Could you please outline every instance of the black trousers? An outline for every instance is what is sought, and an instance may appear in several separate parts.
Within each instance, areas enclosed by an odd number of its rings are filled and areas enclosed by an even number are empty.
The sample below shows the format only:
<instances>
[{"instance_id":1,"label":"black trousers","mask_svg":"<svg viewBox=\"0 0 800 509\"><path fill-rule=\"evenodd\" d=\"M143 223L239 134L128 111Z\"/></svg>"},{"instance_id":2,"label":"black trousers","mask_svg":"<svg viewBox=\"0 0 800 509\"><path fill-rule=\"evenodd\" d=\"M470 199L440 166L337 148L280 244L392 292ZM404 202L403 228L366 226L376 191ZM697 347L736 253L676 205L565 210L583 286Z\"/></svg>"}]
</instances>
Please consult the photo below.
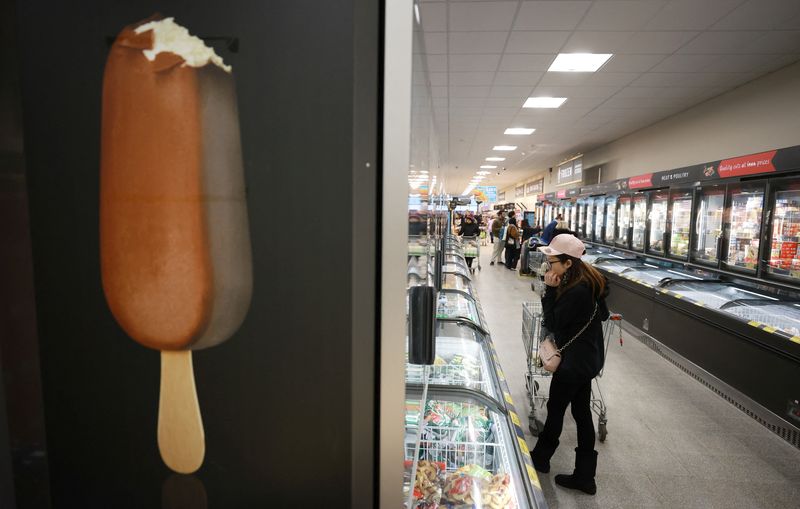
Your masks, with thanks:
<instances>
[{"instance_id":1,"label":"black trousers","mask_svg":"<svg viewBox=\"0 0 800 509\"><path fill-rule=\"evenodd\" d=\"M466 262L469 268L471 268L472 267L472 263L474 259L474 257L465 257L466 261Z\"/></svg>"},{"instance_id":2,"label":"black trousers","mask_svg":"<svg viewBox=\"0 0 800 509\"><path fill-rule=\"evenodd\" d=\"M577 426L577 451L587 453L594 450L595 442L595 432L590 404L591 396L591 379L578 379L561 377L556 373L552 378L547 406L548 411L547 418L536 445L537 453L541 454L543 460L549 460L559 444L559 438L562 431L564 418L567 407L571 405L571 412Z\"/></svg>"},{"instance_id":3,"label":"black trousers","mask_svg":"<svg viewBox=\"0 0 800 509\"><path fill-rule=\"evenodd\" d=\"M515 268L520 254L520 248L516 248L512 245L507 244L505 250L506 266L511 269Z\"/></svg>"}]
</instances>

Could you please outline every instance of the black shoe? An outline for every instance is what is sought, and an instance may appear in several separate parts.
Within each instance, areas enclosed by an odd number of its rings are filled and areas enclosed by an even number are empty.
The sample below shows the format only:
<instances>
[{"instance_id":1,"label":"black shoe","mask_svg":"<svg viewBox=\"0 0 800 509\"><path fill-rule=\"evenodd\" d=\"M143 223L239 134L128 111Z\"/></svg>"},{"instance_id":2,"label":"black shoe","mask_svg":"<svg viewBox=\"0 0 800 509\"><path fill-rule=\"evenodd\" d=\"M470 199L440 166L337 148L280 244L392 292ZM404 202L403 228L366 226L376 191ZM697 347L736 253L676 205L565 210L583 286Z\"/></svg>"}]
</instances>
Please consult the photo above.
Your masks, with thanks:
<instances>
[{"instance_id":1,"label":"black shoe","mask_svg":"<svg viewBox=\"0 0 800 509\"><path fill-rule=\"evenodd\" d=\"M565 488L577 490L590 495L595 495L597 490L596 484L594 480L580 480L574 475L569 475L562 474L554 476L555 483Z\"/></svg>"},{"instance_id":2,"label":"black shoe","mask_svg":"<svg viewBox=\"0 0 800 509\"><path fill-rule=\"evenodd\" d=\"M533 465L536 471L542 473L546 474L550 472L550 461L542 462L544 461L538 461L535 456L531 452L531 457Z\"/></svg>"},{"instance_id":3,"label":"black shoe","mask_svg":"<svg viewBox=\"0 0 800 509\"><path fill-rule=\"evenodd\" d=\"M495 263L496 262L492 261L490 262L490 266L493 266Z\"/></svg>"}]
</instances>

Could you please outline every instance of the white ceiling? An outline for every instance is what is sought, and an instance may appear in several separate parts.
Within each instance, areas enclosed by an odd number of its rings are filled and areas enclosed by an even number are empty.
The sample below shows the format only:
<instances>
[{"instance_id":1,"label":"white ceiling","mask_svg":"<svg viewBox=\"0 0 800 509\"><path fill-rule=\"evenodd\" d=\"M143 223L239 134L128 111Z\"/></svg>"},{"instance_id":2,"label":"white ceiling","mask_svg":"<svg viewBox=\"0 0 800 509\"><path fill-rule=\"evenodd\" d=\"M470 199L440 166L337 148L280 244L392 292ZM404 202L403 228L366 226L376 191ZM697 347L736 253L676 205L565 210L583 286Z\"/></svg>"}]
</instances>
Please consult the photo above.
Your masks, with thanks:
<instances>
[{"instance_id":1,"label":"white ceiling","mask_svg":"<svg viewBox=\"0 0 800 509\"><path fill-rule=\"evenodd\" d=\"M516 1L422 0L419 5L424 44L422 51L427 62L446 191L459 194L482 164L496 164L507 169L485 181L486 185L510 186L574 154L586 152L800 59L800 0L596 0ZM614 53L613 57L597 73L547 73L547 69L559 52ZM567 96L567 102L557 110L523 109L522 105L527 96ZM506 127L533 127L537 131L529 136L504 136ZM519 146L516 152L493 153L491 148L499 143ZM508 158L504 163L484 163L486 157L499 155Z\"/></svg>"}]
</instances>

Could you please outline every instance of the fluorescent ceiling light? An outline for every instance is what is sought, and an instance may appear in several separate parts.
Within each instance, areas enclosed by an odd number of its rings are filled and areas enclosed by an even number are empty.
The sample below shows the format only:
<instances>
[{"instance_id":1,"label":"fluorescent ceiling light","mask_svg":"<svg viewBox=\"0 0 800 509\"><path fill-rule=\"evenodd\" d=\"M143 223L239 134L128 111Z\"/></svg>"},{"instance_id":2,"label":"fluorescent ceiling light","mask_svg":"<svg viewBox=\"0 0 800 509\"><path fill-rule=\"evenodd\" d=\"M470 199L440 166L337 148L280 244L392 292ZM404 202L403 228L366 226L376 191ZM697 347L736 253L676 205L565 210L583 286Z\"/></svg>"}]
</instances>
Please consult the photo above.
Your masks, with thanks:
<instances>
[{"instance_id":1,"label":"fluorescent ceiling light","mask_svg":"<svg viewBox=\"0 0 800 509\"><path fill-rule=\"evenodd\" d=\"M493 150L500 151L513 151L517 149L517 146L503 145L498 145L493 147Z\"/></svg>"},{"instance_id":2,"label":"fluorescent ceiling light","mask_svg":"<svg viewBox=\"0 0 800 509\"><path fill-rule=\"evenodd\" d=\"M489 157L485 158L486 161L499 162L504 161L507 159L503 157Z\"/></svg>"},{"instance_id":3,"label":"fluorescent ceiling light","mask_svg":"<svg viewBox=\"0 0 800 509\"><path fill-rule=\"evenodd\" d=\"M494 165L481 165L480 168L483 169L495 169L498 167Z\"/></svg>"},{"instance_id":4,"label":"fluorescent ceiling light","mask_svg":"<svg viewBox=\"0 0 800 509\"><path fill-rule=\"evenodd\" d=\"M537 129L531 128L507 128L504 133L506 135L530 135Z\"/></svg>"},{"instance_id":5,"label":"fluorescent ceiling light","mask_svg":"<svg viewBox=\"0 0 800 509\"><path fill-rule=\"evenodd\" d=\"M563 97L529 97L524 104L522 108L558 108L568 99Z\"/></svg>"},{"instance_id":6,"label":"fluorescent ceiling light","mask_svg":"<svg viewBox=\"0 0 800 509\"><path fill-rule=\"evenodd\" d=\"M492 172L486 171L479 171L478 170L477 175L487 175L491 173Z\"/></svg>"},{"instance_id":7,"label":"fluorescent ceiling light","mask_svg":"<svg viewBox=\"0 0 800 509\"><path fill-rule=\"evenodd\" d=\"M596 72L613 54L574 53L561 53L556 58L548 70L548 72Z\"/></svg>"},{"instance_id":8,"label":"fluorescent ceiling light","mask_svg":"<svg viewBox=\"0 0 800 509\"><path fill-rule=\"evenodd\" d=\"M420 24L420 13L418 3L417 5L415 2L414 7L415 16L417 24Z\"/></svg>"}]
</instances>

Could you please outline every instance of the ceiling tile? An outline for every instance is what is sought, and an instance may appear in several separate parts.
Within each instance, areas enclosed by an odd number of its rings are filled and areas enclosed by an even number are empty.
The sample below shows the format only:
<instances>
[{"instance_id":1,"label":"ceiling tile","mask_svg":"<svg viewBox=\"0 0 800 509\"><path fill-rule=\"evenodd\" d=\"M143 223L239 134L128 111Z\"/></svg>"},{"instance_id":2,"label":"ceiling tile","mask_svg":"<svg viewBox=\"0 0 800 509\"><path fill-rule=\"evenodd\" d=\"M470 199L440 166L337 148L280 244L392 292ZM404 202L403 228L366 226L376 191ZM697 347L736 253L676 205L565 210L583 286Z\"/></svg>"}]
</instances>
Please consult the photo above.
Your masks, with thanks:
<instances>
[{"instance_id":1,"label":"ceiling tile","mask_svg":"<svg viewBox=\"0 0 800 509\"><path fill-rule=\"evenodd\" d=\"M499 54L503 52L506 42L508 36L508 32L451 32L449 35L449 54Z\"/></svg>"},{"instance_id":2,"label":"ceiling tile","mask_svg":"<svg viewBox=\"0 0 800 509\"><path fill-rule=\"evenodd\" d=\"M443 54L447 53L447 44L446 33L442 32L436 33L424 33L425 53L428 54Z\"/></svg>"},{"instance_id":3,"label":"ceiling tile","mask_svg":"<svg viewBox=\"0 0 800 509\"><path fill-rule=\"evenodd\" d=\"M556 87L538 86L531 95L538 96L551 96L573 98L598 98L609 97L621 89L621 86L588 86L566 87Z\"/></svg>"},{"instance_id":4,"label":"ceiling tile","mask_svg":"<svg viewBox=\"0 0 800 509\"><path fill-rule=\"evenodd\" d=\"M571 30L576 27L591 4L591 1L525 1L522 5L514 23L514 30Z\"/></svg>"},{"instance_id":5,"label":"ceiling tile","mask_svg":"<svg viewBox=\"0 0 800 509\"><path fill-rule=\"evenodd\" d=\"M720 55L691 55L676 54L667 57L659 64L652 69L653 72L697 72L704 71L707 67L720 58Z\"/></svg>"},{"instance_id":6,"label":"ceiling tile","mask_svg":"<svg viewBox=\"0 0 800 509\"><path fill-rule=\"evenodd\" d=\"M622 54L620 55L614 55L602 68L600 72L646 72L665 59L665 55L646 55Z\"/></svg>"},{"instance_id":7,"label":"ceiling tile","mask_svg":"<svg viewBox=\"0 0 800 509\"><path fill-rule=\"evenodd\" d=\"M515 54L511 55L504 55L501 61L499 71L546 71L554 60L556 56L555 54L543 54L539 55L527 54Z\"/></svg>"},{"instance_id":8,"label":"ceiling tile","mask_svg":"<svg viewBox=\"0 0 800 509\"><path fill-rule=\"evenodd\" d=\"M512 107L521 108L524 101L517 98L489 98L486 102L485 106L493 108L508 108Z\"/></svg>"},{"instance_id":9,"label":"ceiling tile","mask_svg":"<svg viewBox=\"0 0 800 509\"><path fill-rule=\"evenodd\" d=\"M704 30L719 20L741 4L742 0L672 0L653 18L646 25L646 30Z\"/></svg>"},{"instance_id":10,"label":"ceiling tile","mask_svg":"<svg viewBox=\"0 0 800 509\"><path fill-rule=\"evenodd\" d=\"M426 55L427 67L429 72L447 72L447 55L441 54L442 55L436 54L438 55Z\"/></svg>"},{"instance_id":11,"label":"ceiling tile","mask_svg":"<svg viewBox=\"0 0 800 509\"><path fill-rule=\"evenodd\" d=\"M551 72L546 72L539 84L541 86L579 86L585 84L590 79L591 75L590 73Z\"/></svg>"},{"instance_id":12,"label":"ceiling tile","mask_svg":"<svg viewBox=\"0 0 800 509\"><path fill-rule=\"evenodd\" d=\"M449 72L449 84L451 87L456 86L489 86L493 84L494 72Z\"/></svg>"},{"instance_id":13,"label":"ceiling tile","mask_svg":"<svg viewBox=\"0 0 800 509\"><path fill-rule=\"evenodd\" d=\"M741 53L748 54L758 53L769 54L793 54L800 53L800 31L774 31L765 33L760 37L741 48Z\"/></svg>"},{"instance_id":14,"label":"ceiling tile","mask_svg":"<svg viewBox=\"0 0 800 509\"><path fill-rule=\"evenodd\" d=\"M421 24L424 31L442 32L447 30L446 9L446 3L427 3L419 6Z\"/></svg>"},{"instance_id":15,"label":"ceiling tile","mask_svg":"<svg viewBox=\"0 0 800 509\"><path fill-rule=\"evenodd\" d=\"M800 2L793 0L749 0L713 25L714 30L761 29L771 29L777 27L784 21L800 15Z\"/></svg>"},{"instance_id":16,"label":"ceiling tile","mask_svg":"<svg viewBox=\"0 0 800 509\"><path fill-rule=\"evenodd\" d=\"M431 88L431 97L436 98L448 97L448 88L443 86L434 86L432 87Z\"/></svg>"},{"instance_id":17,"label":"ceiling tile","mask_svg":"<svg viewBox=\"0 0 800 509\"><path fill-rule=\"evenodd\" d=\"M629 86L619 91L614 98L645 98L649 99L670 98L689 98L696 97L702 89L695 88L690 86L671 86L664 84L667 86L653 87L643 87Z\"/></svg>"},{"instance_id":18,"label":"ceiling tile","mask_svg":"<svg viewBox=\"0 0 800 509\"><path fill-rule=\"evenodd\" d=\"M763 71L769 68L771 63L775 62L779 57L776 55L753 54L755 55L727 55L722 57L711 64L705 70L709 72L720 72L724 73L731 72L756 72Z\"/></svg>"},{"instance_id":19,"label":"ceiling tile","mask_svg":"<svg viewBox=\"0 0 800 509\"><path fill-rule=\"evenodd\" d=\"M741 30L735 31L704 32L679 50L680 54L737 54L743 48L765 35L765 32L759 31L746 31Z\"/></svg>"},{"instance_id":20,"label":"ceiling tile","mask_svg":"<svg viewBox=\"0 0 800 509\"><path fill-rule=\"evenodd\" d=\"M479 119L483 113L484 109L483 107L470 107L472 108L465 107L461 107L456 109L450 108L450 117L452 122L456 122L456 118L463 123L465 119L473 117Z\"/></svg>"},{"instance_id":21,"label":"ceiling tile","mask_svg":"<svg viewBox=\"0 0 800 509\"><path fill-rule=\"evenodd\" d=\"M542 77L544 73L542 72L497 72L495 76L494 84L502 86L527 86L532 87L536 85Z\"/></svg>"},{"instance_id":22,"label":"ceiling tile","mask_svg":"<svg viewBox=\"0 0 800 509\"><path fill-rule=\"evenodd\" d=\"M449 70L453 72L470 71L489 71L494 72L497 68L500 61L501 55L497 54L459 55L450 55L449 62Z\"/></svg>"},{"instance_id":23,"label":"ceiling tile","mask_svg":"<svg viewBox=\"0 0 800 509\"><path fill-rule=\"evenodd\" d=\"M533 87L519 86L493 86L491 92L490 97L495 98L516 98L523 102L528 97Z\"/></svg>"},{"instance_id":24,"label":"ceiling tile","mask_svg":"<svg viewBox=\"0 0 800 509\"><path fill-rule=\"evenodd\" d=\"M647 24L664 6L667 2L663 0L614 0L610 1L595 1L579 26L579 30L627 30L638 31Z\"/></svg>"},{"instance_id":25,"label":"ceiling tile","mask_svg":"<svg viewBox=\"0 0 800 509\"><path fill-rule=\"evenodd\" d=\"M491 87L487 86L450 86L450 97L458 98L461 97L469 98L484 97L488 97Z\"/></svg>"},{"instance_id":26,"label":"ceiling tile","mask_svg":"<svg viewBox=\"0 0 800 509\"><path fill-rule=\"evenodd\" d=\"M483 118L507 118L511 119L516 115L520 108L518 107L513 107L511 108L485 108L483 112Z\"/></svg>"},{"instance_id":27,"label":"ceiling tile","mask_svg":"<svg viewBox=\"0 0 800 509\"><path fill-rule=\"evenodd\" d=\"M632 36L625 46L620 51L620 53L649 54L671 54L678 50L682 46L697 36L700 32L686 31L682 32L670 31L648 31L646 32L639 32Z\"/></svg>"},{"instance_id":28,"label":"ceiling tile","mask_svg":"<svg viewBox=\"0 0 800 509\"><path fill-rule=\"evenodd\" d=\"M660 87L669 86L702 87L710 87L719 85L728 77L727 73L713 73L709 72L695 73L659 73L653 72L644 74L638 79L630 84L634 87Z\"/></svg>"},{"instance_id":29,"label":"ceiling tile","mask_svg":"<svg viewBox=\"0 0 800 509\"><path fill-rule=\"evenodd\" d=\"M506 53L558 53L572 32L565 31L515 31L512 32L505 50Z\"/></svg>"},{"instance_id":30,"label":"ceiling tile","mask_svg":"<svg viewBox=\"0 0 800 509\"><path fill-rule=\"evenodd\" d=\"M487 99L485 98L465 98L461 97L459 98L451 98L449 101L449 106L451 109L464 108L482 108L486 105Z\"/></svg>"},{"instance_id":31,"label":"ceiling tile","mask_svg":"<svg viewBox=\"0 0 800 509\"><path fill-rule=\"evenodd\" d=\"M571 36L561 52L613 53L617 53L624 47L626 42L633 34L633 32L623 31L575 31Z\"/></svg>"},{"instance_id":32,"label":"ceiling tile","mask_svg":"<svg viewBox=\"0 0 800 509\"><path fill-rule=\"evenodd\" d=\"M621 73L605 72L605 70L592 74L585 84L603 86L625 86L642 74L640 73L635 73L625 72Z\"/></svg>"},{"instance_id":33,"label":"ceiling tile","mask_svg":"<svg viewBox=\"0 0 800 509\"><path fill-rule=\"evenodd\" d=\"M516 13L518 2L514 1L502 1L500 2L485 2L453 3L449 4L449 31L475 31L510 30Z\"/></svg>"},{"instance_id":34,"label":"ceiling tile","mask_svg":"<svg viewBox=\"0 0 800 509\"><path fill-rule=\"evenodd\" d=\"M430 72L429 75L430 82L432 86L448 86L448 76L446 72Z\"/></svg>"}]
</instances>

